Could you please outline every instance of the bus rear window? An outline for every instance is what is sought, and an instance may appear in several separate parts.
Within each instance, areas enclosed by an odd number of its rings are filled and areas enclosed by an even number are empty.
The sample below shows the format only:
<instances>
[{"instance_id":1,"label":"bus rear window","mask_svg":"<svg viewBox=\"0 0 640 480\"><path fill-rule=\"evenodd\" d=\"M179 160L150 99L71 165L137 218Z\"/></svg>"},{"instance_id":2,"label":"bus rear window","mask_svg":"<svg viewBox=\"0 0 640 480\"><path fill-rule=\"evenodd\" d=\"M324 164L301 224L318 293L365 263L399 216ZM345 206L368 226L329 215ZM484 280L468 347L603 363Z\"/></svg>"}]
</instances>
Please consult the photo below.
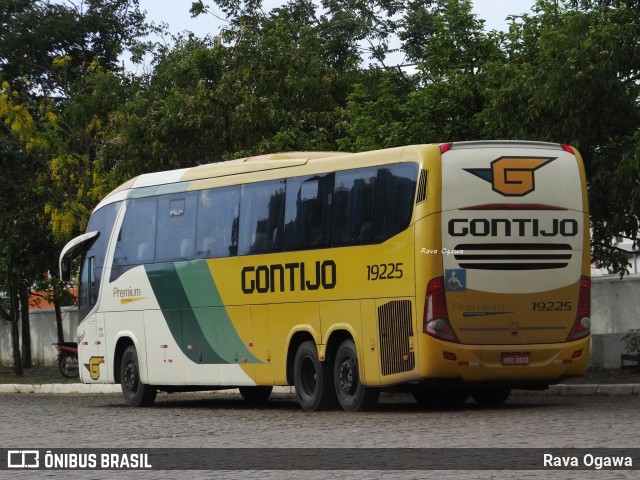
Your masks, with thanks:
<instances>
[{"instance_id":1,"label":"bus rear window","mask_svg":"<svg viewBox=\"0 0 640 480\"><path fill-rule=\"evenodd\" d=\"M404 230L409 224L412 215L418 168L416 163L405 163L378 168L376 191L376 221L375 242L382 242Z\"/></svg>"}]
</instances>

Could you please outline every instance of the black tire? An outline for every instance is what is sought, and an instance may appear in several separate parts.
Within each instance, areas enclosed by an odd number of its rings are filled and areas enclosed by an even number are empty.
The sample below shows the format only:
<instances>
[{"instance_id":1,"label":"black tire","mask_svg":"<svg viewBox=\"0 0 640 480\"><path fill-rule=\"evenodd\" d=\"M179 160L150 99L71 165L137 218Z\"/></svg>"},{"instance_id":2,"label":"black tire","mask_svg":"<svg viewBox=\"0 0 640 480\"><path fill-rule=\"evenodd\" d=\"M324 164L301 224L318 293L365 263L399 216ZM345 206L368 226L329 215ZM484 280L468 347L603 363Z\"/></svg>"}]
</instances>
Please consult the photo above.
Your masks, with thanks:
<instances>
[{"instance_id":1,"label":"black tire","mask_svg":"<svg viewBox=\"0 0 640 480\"><path fill-rule=\"evenodd\" d=\"M272 392L273 388L272 386L247 386L243 387L239 387L240 394L241 394L245 401L251 404L261 404L266 402L269 398Z\"/></svg>"},{"instance_id":2,"label":"black tire","mask_svg":"<svg viewBox=\"0 0 640 480\"><path fill-rule=\"evenodd\" d=\"M60 372L64 378L71 378L75 377L79 375L78 362L77 356L67 353L61 353L58 360L59 368Z\"/></svg>"},{"instance_id":3,"label":"black tire","mask_svg":"<svg viewBox=\"0 0 640 480\"><path fill-rule=\"evenodd\" d=\"M339 402L343 409L347 411L361 411L373 408L377 402L380 393L378 389L364 386L360 380L359 366L356 347L352 340L345 340L340 345L336 353L334 365L334 379L336 394Z\"/></svg>"},{"instance_id":4,"label":"black tire","mask_svg":"<svg viewBox=\"0 0 640 480\"><path fill-rule=\"evenodd\" d=\"M471 393L465 390L441 390L434 388L419 388L411 392L415 399L422 407L441 409L455 408L465 403Z\"/></svg>"},{"instance_id":5,"label":"black tire","mask_svg":"<svg viewBox=\"0 0 640 480\"><path fill-rule=\"evenodd\" d=\"M315 411L333 409L337 406L337 401L335 391L333 387L332 370L330 362L320 362L318 356L316 345L313 341L306 341L299 346L294 359L294 385L299 402L302 408L306 411Z\"/></svg>"},{"instance_id":6,"label":"black tire","mask_svg":"<svg viewBox=\"0 0 640 480\"><path fill-rule=\"evenodd\" d=\"M123 396L127 405L134 407L146 407L152 405L157 395L157 389L152 386L143 384L140 378L137 351L133 345L126 348L123 354L120 369L120 377Z\"/></svg>"},{"instance_id":7,"label":"black tire","mask_svg":"<svg viewBox=\"0 0 640 480\"><path fill-rule=\"evenodd\" d=\"M491 389L481 389L471 393L472 397L477 404L482 407L496 407L504 404L510 395L512 389L508 388L493 388Z\"/></svg>"}]
</instances>

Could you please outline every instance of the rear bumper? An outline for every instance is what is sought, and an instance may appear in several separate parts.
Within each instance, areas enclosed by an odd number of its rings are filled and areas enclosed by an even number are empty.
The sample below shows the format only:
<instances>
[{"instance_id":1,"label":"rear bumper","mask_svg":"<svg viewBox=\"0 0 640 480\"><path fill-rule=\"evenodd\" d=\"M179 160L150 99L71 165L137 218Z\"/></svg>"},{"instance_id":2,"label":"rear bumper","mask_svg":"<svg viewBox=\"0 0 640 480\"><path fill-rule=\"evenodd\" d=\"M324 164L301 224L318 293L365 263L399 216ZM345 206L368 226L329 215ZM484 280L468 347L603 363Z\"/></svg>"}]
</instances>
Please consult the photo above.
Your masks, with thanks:
<instances>
[{"instance_id":1,"label":"rear bumper","mask_svg":"<svg viewBox=\"0 0 640 480\"><path fill-rule=\"evenodd\" d=\"M442 341L423 335L421 362L419 366L421 378L427 381L453 382L458 381L476 383L496 383L532 385L546 385L557 383L566 378L584 375L588 369L590 337L567 343L523 345L466 345ZM525 353L529 360L528 365L503 365L503 353Z\"/></svg>"}]
</instances>

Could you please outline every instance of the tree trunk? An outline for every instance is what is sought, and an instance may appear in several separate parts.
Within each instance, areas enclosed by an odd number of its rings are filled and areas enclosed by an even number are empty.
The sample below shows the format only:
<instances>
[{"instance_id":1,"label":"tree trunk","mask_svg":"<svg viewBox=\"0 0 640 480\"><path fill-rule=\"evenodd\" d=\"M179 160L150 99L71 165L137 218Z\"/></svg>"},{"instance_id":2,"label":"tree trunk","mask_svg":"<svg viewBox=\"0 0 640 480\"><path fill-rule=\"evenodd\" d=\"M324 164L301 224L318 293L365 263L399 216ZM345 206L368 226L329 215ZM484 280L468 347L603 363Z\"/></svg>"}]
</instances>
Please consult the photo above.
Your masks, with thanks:
<instances>
[{"instance_id":1,"label":"tree trunk","mask_svg":"<svg viewBox=\"0 0 640 480\"><path fill-rule=\"evenodd\" d=\"M22 352L23 368L32 368L32 353L31 344L30 321L29 302L30 288L22 289L19 296L20 304L20 309L22 324Z\"/></svg>"},{"instance_id":2,"label":"tree trunk","mask_svg":"<svg viewBox=\"0 0 640 480\"><path fill-rule=\"evenodd\" d=\"M17 289L14 284L9 286L9 300L10 306L9 315L11 319L11 337L13 350L14 370L14 374L17 376L23 376L23 372L22 357L20 351L20 333L19 322L20 318L19 311L19 299Z\"/></svg>"},{"instance_id":3,"label":"tree trunk","mask_svg":"<svg viewBox=\"0 0 640 480\"><path fill-rule=\"evenodd\" d=\"M62 320L62 316L60 304L59 300L55 297L53 301L54 306L56 321L58 342L64 342L64 336Z\"/></svg>"}]
</instances>

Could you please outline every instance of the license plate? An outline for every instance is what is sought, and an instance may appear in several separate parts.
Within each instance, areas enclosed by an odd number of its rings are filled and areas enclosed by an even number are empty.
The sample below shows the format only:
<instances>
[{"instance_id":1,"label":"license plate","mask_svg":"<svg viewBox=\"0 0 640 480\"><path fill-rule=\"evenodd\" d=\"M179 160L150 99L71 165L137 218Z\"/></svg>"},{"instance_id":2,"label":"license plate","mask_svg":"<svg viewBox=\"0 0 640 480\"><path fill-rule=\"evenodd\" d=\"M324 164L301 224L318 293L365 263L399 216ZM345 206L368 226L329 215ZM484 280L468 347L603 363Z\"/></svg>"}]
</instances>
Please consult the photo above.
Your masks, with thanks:
<instances>
[{"instance_id":1,"label":"license plate","mask_svg":"<svg viewBox=\"0 0 640 480\"><path fill-rule=\"evenodd\" d=\"M502 352L502 365L528 365L530 362L530 352Z\"/></svg>"}]
</instances>

